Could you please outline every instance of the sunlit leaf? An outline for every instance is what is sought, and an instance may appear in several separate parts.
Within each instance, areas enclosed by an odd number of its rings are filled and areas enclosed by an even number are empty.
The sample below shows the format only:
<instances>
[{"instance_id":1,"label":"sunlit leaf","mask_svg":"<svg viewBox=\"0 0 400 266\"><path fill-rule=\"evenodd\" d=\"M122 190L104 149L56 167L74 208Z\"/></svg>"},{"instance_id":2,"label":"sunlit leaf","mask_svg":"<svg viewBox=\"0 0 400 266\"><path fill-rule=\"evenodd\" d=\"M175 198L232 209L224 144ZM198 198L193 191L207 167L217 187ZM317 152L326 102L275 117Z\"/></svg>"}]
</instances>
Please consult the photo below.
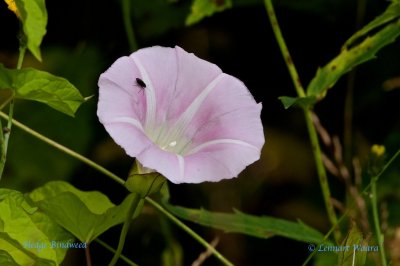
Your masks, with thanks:
<instances>
[{"instance_id":1,"label":"sunlit leaf","mask_svg":"<svg viewBox=\"0 0 400 266\"><path fill-rule=\"evenodd\" d=\"M324 236L316 230L300 222L294 222L276 218L264 216L257 216L245 214L235 210L235 213L226 213L212 212L204 210L192 209L176 206L164 203L166 208L178 217L203 225L226 231L225 232L246 234L247 235L260 238L268 238L274 236L280 236L308 243L322 243L324 239Z\"/></svg>"},{"instance_id":2,"label":"sunlit leaf","mask_svg":"<svg viewBox=\"0 0 400 266\"><path fill-rule=\"evenodd\" d=\"M25 34L28 48L35 57L41 62L41 57L40 46L43 38L46 33L47 18L47 12L44 0L14 0L18 10L20 18L22 22L24 34Z\"/></svg>"},{"instance_id":3,"label":"sunlit leaf","mask_svg":"<svg viewBox=\"0 0 400 266\"><path fill-rule=\"evenodd\" d=\"M45 186L38 188L29 194L30 198L47 214L59 224L76 236L81 242L89 243L98 236L110 228L121 223L125 220L130 204L132 200L133 194L128 195L125 199L119 206L115 206L105 195L97 191L87 192L80 191L68 183L61 181L54 181L46 184ZM142 207L143 201L140 202ZM139 210L136 211L136 216Z\"/></svg>"},{"instance_id":4,"label":"sunlit leaf","mask_svg":"<svg viewBox=\"0 0 400 266\"><path fill-rule=\"evenodd\" d=\"M0 265L7 265L2 263L2 260L11 262L9 256L19 265L59 265L63 260L67 251L65 248L58 248L52 247L53 241L66 243L64 242L73 241L73 236L67 232L34 206L29 203L20 192L7 189L0 189L0 247L5 253L0 253Z\"/></svg>"},{"instance_id":5,"label":"sunlit leaf","mask_svg":"<svg viewBox=\"0 0 400 266\"><path fill-rule=\"evenodd\" d=\"M5 266L18 266L18 265L12 257L8 252L4 250L0 250L0 265Z\"/></svg>"},{"instance_id":6,"label":"sunlit leaf","mask_svg":"<svg viewBox=\"0 0 400 266\"><path fill-rule=\"evenodd\" d=\"M2 180L3 187L11 187L17 190L25 190L28 183L33 187L37 187L51 180L56 176L58 180L67 180L74 173L80 162L62 152L55 151L54 148L43 142L39 141L25 132L15 128L10 139L9 148L7 155L7 169ZM28 126L81 154L87 153L94 135L98 133L92 124L87 122L92 119L97 107L97 101L92 100L79 107L79 114L74 119L61 113L50 110L47 105L31 101L19 100L15 102L14 117ZM82 95L93 95L97 89L92 82L98 78L98 73L105 68L101 55L96 47L87 45L81 49L71 49L55 47L47 47L42 56L46 63L46 68L49 72L65 78L77 87ZM70 130L65 134L66 129Z\"/></svg>"},{"instance_id":7,"label":"sunlit leaf","mask_svg":"<svg viewBox=\"0 0 400 266\"><path fill-rule=\"evenodd\" d=\"M0 63L0 89L10 89L14 91L16 98L38 101L44 103L53 108L73 117L79 106L84 102L84 99L77 89L69 82L65 78L58 77L46 72L37 70L32 68L28 68L19 70L6 68Z\"/></svg>"},{"instance_id":8,"label":"sunlit leaf","mask_svg":"<svg viewBox=\"0 0 400 266\"><path fill-rule=\"evenodd\" d=\"M341 53L329 63L317 71L316 75L310 83L307 89L307 96L316 96L319 100L326 96L327 90L334 86L338 79L356 66L374 58L376 54L380 49L394 41L400 34L400 24L399 13L396 18L393 13L398 12L398 7L399 3L394 3L387 9L391 11L386 11L372 22L362 29L352 37L350 39L342 49ZM368 36L357 44L353 44L356 39L367 34L370 36ZM371 30L375 30L379 25L381 28L377 33L371 33ZM347 47L350 43L354 45ZM384 25L385 22L390 22L388 23Z\"/></svg>"},{"instance_id":9,"label":"sunlit leaf","mask_svg":"<svg viewBox=\"0 0 400 266\"><path fill-rule=\"evenodd\" d=\"M191 12L187 18L186 21L186 25L191 25L196 23L206 17L211 16L215 13L220 12L224 10L232 7L232 3L231 0L194 0L191 7Z\"/></svg>"}]
</instances>

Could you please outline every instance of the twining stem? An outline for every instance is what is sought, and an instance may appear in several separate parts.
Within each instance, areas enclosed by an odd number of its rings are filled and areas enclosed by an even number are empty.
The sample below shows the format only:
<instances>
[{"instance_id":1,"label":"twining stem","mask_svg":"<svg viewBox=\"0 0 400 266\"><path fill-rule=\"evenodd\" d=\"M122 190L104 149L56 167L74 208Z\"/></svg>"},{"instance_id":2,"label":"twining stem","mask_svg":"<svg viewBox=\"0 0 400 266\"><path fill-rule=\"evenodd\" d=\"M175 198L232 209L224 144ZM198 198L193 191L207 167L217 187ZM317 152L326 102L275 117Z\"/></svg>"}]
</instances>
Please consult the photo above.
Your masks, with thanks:
<instances>
[{"instance_id":1,"label":"twining stem","mask_svg":"<svg viewBox=\"0 0 400 266\"><path fill-rule=\"evenodd\" d=\"M117 251L114 249L106 243L101 240L97 238L97 239L93 240L95 241L111 252L114 253ZM130 260L125 256L121 254L120 257L124 262L131 266L139 266Z\"/></svg>"},{"instance_id":2,"label":"twining stem","mask_svg":"<svg viewBox=\"0 0 400 266\"><path fill-rule=\"evenodd\" d=\"M1 122L0 124L0 130L2 131L4 130L0 136L1 138L1 147L0 168L0 181L3 174L4 169L5 165L8 147L9 139L10 137L14 111L14 95L12 95L11 100L9 104L9 112L7 124L5 128L3 130ZM22 68L22 65L26 50L26 46L23 41L20 44L18 60L17 64L17 68L18 70Z\"/></svg>"},{"instance_id":3,"label":"twining stem","mask_svg":"<svg viewBox=\"0 0 400 266\"><path fill-rule=\"evenodd\" d=\"M124 246L127 233L128 233L129 227L131 223L133 215L140 201L140 197L138 193L133 193L133 198L130 206L124 223L122 228L118 245L117 250L112 259L109 265L110 266L114 266L117 262L122 252Z\"/></svg>"},{"instance_id":4,"label":"twining stem","mask_svg":"<svg viewBox=\"0 0 400 266\"><path fill-rule=\"evenodd\" d=\"M337 227L338 223L337 219L331 199L331 195L326 172L323 164L320 147L316 130L312 120L311 110L307 108L303 108L308 131L316 165L317 171L325 205L330 223L335 227L334 236L336 242L339 243L341 236L339 228ZM305 97L306 95L302 85L298 74L283 37L279 26L271 0L264 0L264 2L272 28L281 51L288 69L297 93L299 97Z\"/></svg>"},{"instance_id":5,"label":"twining stem","mask_svg":"<svg viewBox=\"0 0 400 266\"><path fill-rule=\"evenodd\" d=\"M378 210L376 182L377 180L375 177L372 181L371 186L371 202L373 219L374 221L375 233L377 240L379 248L381 263L382 266L387 266L387 263L384 248L384 238L382 233L381 232L379 218Z\"/></svg>"},{"instance_id":6,"label":"twining stem","mask_svg":"<svg viewBox=\"0 0 400 266\"><path fill-rule=\"evenodd\" d=\"M400 155L400 148L384 166L380 172L375 176L371 178L371 181L369 185L365 187L364 192L363 190L364 193L370 189L371 189L371 204L374 223L375 231L376 236L379 247L381 262L382 266L386 266L387 264L384 248L384 240L383 235L381 232L379 219L377 194L376 183L379 179L380 177L387 169Z\"/></svg>"},{"instance_id":7,"label":"twining stem","mask_svg":"<svg viewBox=\"0 0 400 266\"><path fill-rule=\"evenodd\" d=\"M264 0L264 4L265 4L268 15L274 34L279 46L287 66L293 82L297 93L299 97L304 97L305 93L300 80L299 76L295 67L293 63L292 58L286 45L285 41L281 32L280 28L271 0Z\"/></svg>"},{"instance_id":8,"label":"twining stem","mask_svg":"<svg viewBox=\"0 0 400 266\"><path fill-rule=\"evenodd\" d=\"M122 9L124 25L129 45L129 47L131 51L132 52L136 51L138 48L137 42L135 36L134 30L132 25L131 14L131 0L122 0Z\"/></svg>"},{"instance_id":9,"label":"twining stem","mask_svg":"<svg viewBox=\"0 0 400 266\"><path fill-rule=\"evenodd\" d=\"M37 138L46 143L71 156L81 161L109 177L118 183L122 185L124 185L125 181L116 175L109 171L103 167L72 150L54 141L39 133L35 131L23 124L13 119L13 124L17 127ZM5 113L1 112L0 113L0 117L5 118L3 119L8 119L8 117Z\"/></svg>"},{"instance_id":10,"label":"twining stem","mask_svg":"<svg viewBox=\"0 0 400 266\"><path fill-rule=\"evenodd\" d=\"M74 158L79 160L107 176L119 184L124 186L125 182L124 180L103 167L102 166L72 150L56 142L37 132L23 124L13 119L13 124L17 127L31 135L46 143L67 154ZM213 247L206 241L203 239L191 229L178 219L167 211L159 204L148 197L146 197L145 200L154 207L164 214L169 219L179 227L192 236L201 244L211 251L223 264L229 266L234 264L229 261ZM4 113L0 111L0 117L8 120L8 116Z\"/></svg>"}]
</instances>

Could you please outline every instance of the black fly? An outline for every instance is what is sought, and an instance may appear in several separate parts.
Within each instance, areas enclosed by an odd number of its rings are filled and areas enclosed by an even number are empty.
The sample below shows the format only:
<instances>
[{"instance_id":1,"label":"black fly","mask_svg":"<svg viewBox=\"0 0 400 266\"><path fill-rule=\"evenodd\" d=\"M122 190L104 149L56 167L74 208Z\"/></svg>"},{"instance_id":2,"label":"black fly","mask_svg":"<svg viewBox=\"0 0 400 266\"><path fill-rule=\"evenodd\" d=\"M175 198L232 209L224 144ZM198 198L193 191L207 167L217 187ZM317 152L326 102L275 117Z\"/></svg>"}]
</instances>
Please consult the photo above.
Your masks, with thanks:
<instances>
[{"instance_id":1,"label":"black fly","mask_svg":"<svg viewBox=\"0 0 400 266\"><path fill-rule=\"evenodd\" d=\"M139 86L141 91L145 89L146 88L146 84L145 83L142 79L138 78L136 78L136 82L138 86Z\"/></svg>"}]
</instances>

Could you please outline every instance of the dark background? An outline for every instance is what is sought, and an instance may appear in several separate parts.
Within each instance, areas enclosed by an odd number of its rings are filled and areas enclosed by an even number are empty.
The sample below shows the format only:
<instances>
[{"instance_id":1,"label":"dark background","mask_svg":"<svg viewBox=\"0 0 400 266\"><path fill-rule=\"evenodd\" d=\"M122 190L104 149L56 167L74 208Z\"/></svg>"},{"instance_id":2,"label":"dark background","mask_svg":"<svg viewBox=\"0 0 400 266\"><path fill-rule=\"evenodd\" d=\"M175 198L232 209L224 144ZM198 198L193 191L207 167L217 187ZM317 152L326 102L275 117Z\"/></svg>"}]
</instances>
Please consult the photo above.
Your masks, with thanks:
<instances>
[{"instance_id":1,"label":"dark background","mask_svg":"<svg viewBox=\"0 0 400 266\"><path fill-rule=\"evenodd\" d=\"M266 138L261 160L246 169L238 178L217 183L170 185L172 203L193 208L203 207L215 211L230 211L234 208L253 215L267 215L294 220L299 219L325 233L329 228L310 149L304 120L301 111L295 108L285 110L277 98L282 95L295 96L295 91L273 35L262 1L233 1L233 8L216 14L190 27L184 25L185 18L189 14L191 1L137 0L132 2L132 21L139 47L179 45L187 51L216 64L225 72L241 79L253 94L256 100L263 103L262 117ZM123 24L120 1L46 1L49 18L47 30L42 46L43 62L38 62L28 54L23 66L31 66L68 78L85 96L96 95L91 101L80 107L75 118L69 118L37 103L18 101L16 107L15 118L47 136L85 155L122 177L126 176L133 161L113 142L96 118L97 78L119 57L130 53ZM285 38L304 86L308 84L319 66L323 66L339 53L342 45L355 31L358 5L365 1L366 8L361 19L363 25L384 11L390 2L381 0L356 1L340 0L282 0L276 1L276 12ZM354 89L353 146L346 147L366 165L370 144L386 144L388 155L398 150L400 142L399 108L400 90L384 91L381 85L387 80L400 75L400 47L398 40L378 53L378 58L357 68ZM51 180L67 180L80 189L101 191L108 195L114 203L120 203L126 194L123 188L94 170L15 128L12 133L2 186L27 192ZM307 244L276 237L268 240L225 233L186 222L208 241L220 237L218 249L236 265L300 265L308 255ZM147 205L143 215L134 222L123 253L140 265L160 265L162 253L166 244L161 224L168 226L183 250L184 265L190 265L204 249L194 240ZM338 135L343 141L344 103L349 91L348 77L344 76L328 94L326 99L316 105L315 110L331 135ZM18 22L14 14L8 11L4 2L0 2L0 62L9 67L16 67L18 48ZM91 248L93 265L106 265L113 255L94 242ZM336 177L329 177L334 197L344 201L344 184ZM63 265L83 265L84 255L82 251L70 251ZM120 226L110 230L100 237L113 246L117 246ZM398 193L399 181L388 180L382 187L397 188L389 193ZM220 265L212 256L204 265Z\"/></svg>"}]
</instances>

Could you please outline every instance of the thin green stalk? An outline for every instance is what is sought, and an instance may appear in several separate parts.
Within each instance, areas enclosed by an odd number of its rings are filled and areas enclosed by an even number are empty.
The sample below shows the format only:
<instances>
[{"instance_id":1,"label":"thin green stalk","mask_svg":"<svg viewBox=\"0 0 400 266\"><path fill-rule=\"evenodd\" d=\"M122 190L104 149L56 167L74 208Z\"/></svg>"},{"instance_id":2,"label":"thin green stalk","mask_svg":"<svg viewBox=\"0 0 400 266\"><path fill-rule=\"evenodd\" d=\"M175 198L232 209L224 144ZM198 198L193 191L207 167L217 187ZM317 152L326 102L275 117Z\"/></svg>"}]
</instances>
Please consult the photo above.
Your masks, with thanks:
<instances>
[{"instance_id":1,"label":"thin green stalk","mask_svg":"<svg viewBox=\"0 0 400 266\"><path fill-rule=\"evenodd\" d=\"M99 239L95 239L96 243L97 242L105 248L111 252L114 253L117 251L114 249L106 243ZM121 259L129 265L132 266L139 266L130 260L125 256L121 254L120 257Z\"/></svg>"},{"instance_id":2,"label":"thin green stalk","mask_svg":"<svg viewBox=\"0 0 400 266\"><path fill-rule=\"evenodd\" d=\"M3 131L4 129L4 133L2 132L0 136L1 138L1 147L0 168L0 181L3 174L4 168L5 166L8 147L9 139L10 137L14 111L14 95L12 95L11 100L9 106L9 111L7 125L5 129L2 128L2 123L0 123L0 130ZM18 70L22 68L22 65L26 50L26 46L21 42L19 50L19 55L17 64L17 68Z\"/></svg>"},{"instance_id":3,"label":"thin green stalk","mask_svg":"<svg viewBox=\"0 0 400 266\"><path fill-rule=\"evenodd\" d=\"M182 229L196 240L206 248L212 252L223 264L229 266L233 266L233 264L229 261L221 254L211 245L186 225L166 210L160 205L155 201L148 197L145 200L151 204L168 218Z\"/></svg>"},{"instance_id":4,"label":"thin green stalk","mask_svg":"<svg viewBox=\"0 0 400 266\"><path fill-rule=\"evenodd\" d=\"M296 90L299 97L305 97L305 93L300 80L299 76L295 67L293 63L292 58L287 47L279 26L273 6L271 0L264 0L264 2L272 28L281 51L292 79L294 85Z\"/></svg>"},{"instance_id":5,"label":"thin green stalk","mask_svg":"<svg viewBox=\"0 0 400 266\"><path fill-rule=\"evenodd\" d=\"M331 199L331 195L326 172L323 164L319 142L317 133L312 121L311 110L304 108L304 113L308 131L316 165L317 171L322 192L329 220L332 225L335 226L334 237L336 242L339 243L341 237L339 229L337 226L338 222ZM299 97L305 97L305 93L298 74L280 29L271 0L264 0L264 2L272 28L286 64L288 69L297 93Z\"/></svg>"},{"instance_id":6,"label":"thin green stalk","mask_svg":"<svg viewBox=\"0 0 400 266\"><path fill-rule=\"evenodd\" d=\"M67 154L77 159L93 168L109 177L121 185L125 185L125 181L119 177L98 164L70 149L46 137L23 124L13 119L13 124L17 127L31 135L46 143ZM180 227L190 235L192 236L196 236L195 239L201 244L211 251L218 259L226 265L234 265L230 262L212 246L174 216L161 207L158 203L154 201L147 197L145 200L163 213L168 218L179 227ZM0 117L8 120L8 116L4 113L0 111Z\"/></svg>"},{"instance_id":7,"label":"thin green stalk","mask_svg":"<svg viewBox=\"0 0 400 266\"><path fill-rule=\"evenodd\" d=\"M122 228L118 245L117 250L112 259L109 265L110 266L114 266L117 262L122 252L125 242L126 236L128 232L132 219L132 217L140 201L140 199L139 194L135 193L130 206L124 223Z\"/></svg>"},{"instance_id":8,"label":"thin green stalk","mask_svg":"<svg viewBox=\"0 0 400 266\"><path fill-rule=\"evenodd\" d=\"M378 210L376 182L377 181L376 179L372 181L371 188L371 201L372 211L374 223L376 238L378 243L381 261L381 265L383 266L387 266L387 264L384 247L384 237L382 233L381 232L379 218Z\"/></svg>"},{"instance_id":9,"label":"thin green stalk","mask_svg":"<svg viewBox=\"0 0 400 266\"><path fill-rule=\"evenodd\" d=\"M9 119L8 119L6 128L7 132L4 133L4 143L3 152L5 157L6 157L8 149L8 144L11 132L12 122L12 120L14 112L14 99L12 99L9 106L9 113L8 115Z\"/></svg>"},{"instance_id":10,"label":"thin green stalk","mask_svg":"<svg viewBox=\"0 0 400 266\"><path fill-rule=\"evenodd\" d=\"M131 0L122 0L122 10L124 25L129 45L131 52L135 52L138 48L137 42L135 36L134 30L132 25L131 14Z\"/></svg>"},{"instance_id":11,"label":"thin green stalk","mask_svg":"<svg viewBox=\"0 0 400 266\"><path fill-rule=\"evenodd\" d=\"M68 148L56 142L37 132L28 127L21 123L13 119L13 124L17 127L37 138L48 144L65 153L79 160L95 169L109 177L118 183L124 186L125 182L125 181L116 175L94 162L87 158ZM3 119L8 119L8 117L5 113L1 112L0 113L0 117L5 118Z\"/></svg>"},{"instance_id":12,"label":"thin green stalk","mask_svg":"<svg viewBox=\"0 0 400 266\"><path fill-rule=\"evenodd\" d=\"M11 96L4 101L0 106L0 110L4 109L13 99L14 98L13 95Z\"/></svg>"},{"instance_id":13,"label":"thin green stalk","mask_svg":"<svg viewBox=\"0 0 400 266\"><path fill-rule=\"evenodd\" d=\"M319 181L323 196L325 205L327 212L331 225L335 227L333 235L336 243L339 243L341 238L341 234L338 226L338 222L334 207L331 200L331 195L327 175L323 162L317 133L314 125L312 121L312 114L310 110L303 109L305 116L311 144L318 175Z\"/></svg>"},{"instance_id":14,"label":"thin green stalk","mask_svg":"<svg viewBox=\"0 0 400 266\"><path fill-rule=\"evenodd\" d=\"M328 231L324 237L322 242L316 244L314 251L313 250L303 263L302 266L304 266L308 265L309 262L318 251L320 245L324 243L335 230L336 226L332 226L329 231ZM344 214L339 218L338 223L341 223L344 219L349 213L349 210L346 210Z\"/></svg>"}]
</instances>

